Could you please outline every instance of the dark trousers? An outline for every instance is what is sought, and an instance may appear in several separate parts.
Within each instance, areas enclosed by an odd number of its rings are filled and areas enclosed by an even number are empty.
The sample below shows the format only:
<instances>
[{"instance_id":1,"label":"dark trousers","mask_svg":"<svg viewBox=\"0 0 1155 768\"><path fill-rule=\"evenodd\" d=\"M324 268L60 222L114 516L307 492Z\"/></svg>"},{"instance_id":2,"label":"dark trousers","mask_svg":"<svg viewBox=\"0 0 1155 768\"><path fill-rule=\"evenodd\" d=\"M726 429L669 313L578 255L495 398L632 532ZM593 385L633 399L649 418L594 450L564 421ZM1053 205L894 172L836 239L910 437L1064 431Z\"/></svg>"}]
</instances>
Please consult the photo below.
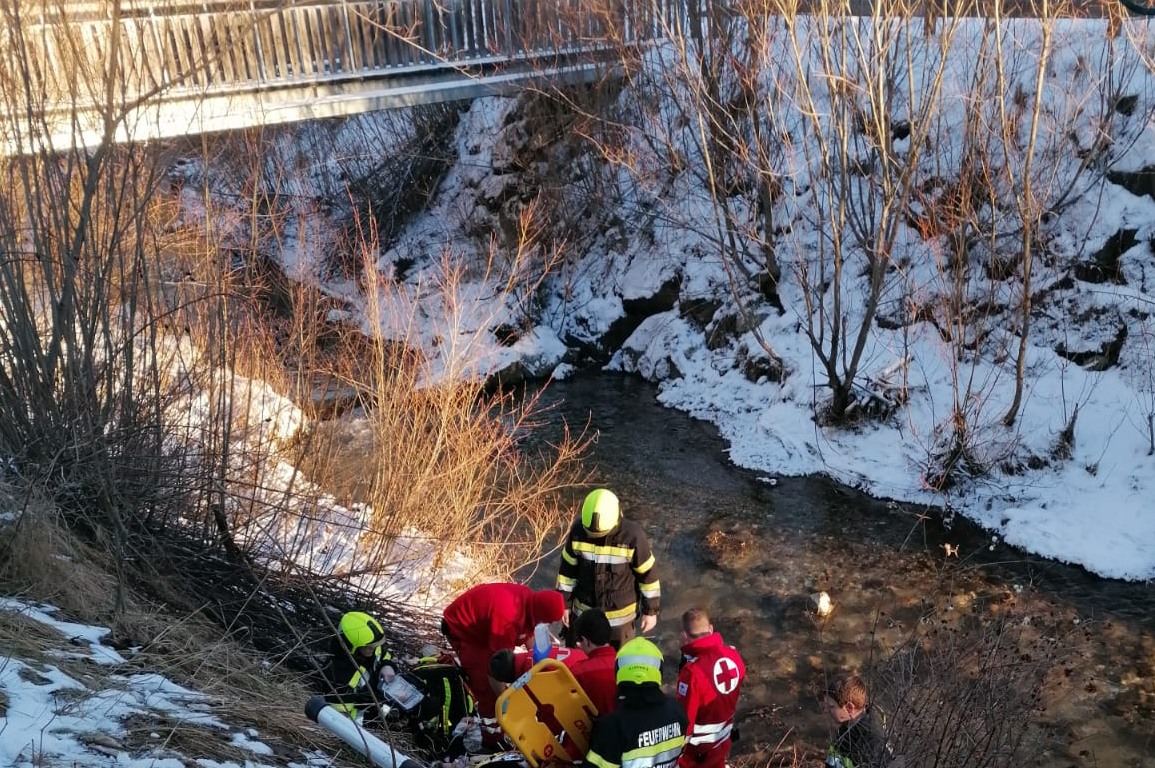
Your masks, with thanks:
<instances>
[{"instance_id":1,"label":"dark trousers","mask_svg":"<svg viewBox=\"0 0 1155 768\"><path fill-rule=\"evenodd\" d=\"M636 635L636 617L635 620L619 626L611 627L611 637L610 644L616 649L620 649L622 645L634 638Z\"/></svg>"},{"instance_id":2,"label":"dark trousers","mask_svg":"<svg viewBox=\"0 0 1155 768\"><path fill-rule=\"evenodd\" d=\"M610 645L617 650L624 644L636 636L636 630L637 616L634 620L618 626L611 626ZM563 638L567 647L576 648L578 640L576 626L577 628L579 612L575 609L571 611L569 624L563 633Z\"/></svg>"}]
</instances>

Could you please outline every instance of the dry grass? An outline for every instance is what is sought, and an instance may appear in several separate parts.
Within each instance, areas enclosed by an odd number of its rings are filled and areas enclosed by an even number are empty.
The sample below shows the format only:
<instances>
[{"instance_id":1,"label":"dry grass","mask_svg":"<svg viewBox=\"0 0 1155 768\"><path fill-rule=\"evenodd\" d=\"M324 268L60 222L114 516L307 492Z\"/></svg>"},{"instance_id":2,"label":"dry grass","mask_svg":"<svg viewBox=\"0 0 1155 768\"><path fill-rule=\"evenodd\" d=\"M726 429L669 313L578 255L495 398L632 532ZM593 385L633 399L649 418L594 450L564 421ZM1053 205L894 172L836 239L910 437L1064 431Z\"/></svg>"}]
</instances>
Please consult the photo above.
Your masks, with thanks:
<instances>
[{"instance_id":1,"label":"dry grass","mask_svg":"<svg viewBox=\"0 0 1155 768\"><path fill-rule=\"evenodd\" d=\"M130 663L141 671L156 672L207 695L213 705L213 714L225 722L240 729L253 728L258 732L256 739L272 748L277 756L300 760L302 751L320 751L332 756L333 767L364 765L358 755L303 715L304 704L315 692L301 678L285 671L269 669L261 657L236 642L223 638L218 629L195 617L169 623L158 613L153 624L159 634L153 647L145 647ZM230 742L230 734L217 729L165 719L144 718L126 723L129 747L154 749L161 744L165 751L243 764L254 754Z\"/></svg>"},{"instance_id":2,"label":"dry grass","mask_svg":"<svg viewBox=\"0 0 1155 768\"><path fill-rule=\"evenodd\" d=\"M292 753L296 750L320 750L333 754L345 749L341 743L307 719L303 713L305 702L316 693L303 677L284 669L274 668L267 659L237 640L233 639L206 618L198 615L174 616L158 611L123 616L116 625L124 641L141 644L141 651L132 657L130 664L141 672L154 672L207 695L212 703L214 714L233 726L256 728L260 739L279 753ZM176 723L165 738L179 743L204 740L213 731ZM226 743L224 749L235 749Z\"/></svg>"},{"instance_id":3,"label":"dry grass","mask_svg":"<svg viewBox=\"0 0 1155 768\"><path fill-rule=\"evenodd\" d=\"M448 251L434 270L437 276L423 295L410 295L407 290L375 279L367 281L367 313L371 318L395 316L402 307L428 302L442 307L443 334L429 353L419 337L386 342L391 329L374 327L371 376L360 388L372 393L374 407L368 417L379 457L371 470L368 498L375 511L374 531L386 541L413 526L444 545L444 550L465 549L493 575L503 576L538 558L545 538L560 529L569 512L559 508L559 491L585 480L578 461L586 446L585 435L567 436L548 453L530 454L521 443L540 416L537 402L489 392L484 371L479 369L478 351L493 341L486 338L502 317L485 315L469 296L468 281L481 275L508 296L521 295L515 285L521 275L543 276L532 267L539 259L528 223L511 265L504 265L495 253L481 264L463 265ZM421 317L413 315L406 333L418 337ZM366 274L374 271L371 243L366 245ZM358 374L345 369L337 374L348 379Z\"/></svg>"},{"instance_id":4,"label":"dry grass","mask_svg":"<svg viewBox=\"0 0 1155 768\"><path fill-rule=\"evenodd\" d=\"M117 646L139 646L128 667L159 672L210 696L222 716L259 729L264 737L312 748L317 734L300 712L310 692L301 679L276 668L195 610L156 607L156 595L193 591L176 573L164 573L166 583L133 592L149 562L135 535L179 526L209 549L231 533L207 511L224 509L232 524L267 510L270 530L302 513L312 499L286 492L266 473L283 455L280 443L249 444L235 373L245 373L288 389L285 359L312 360L317 312L301 312L280 272L261 260L280 240L290 207L262 175L268 168L263 152L242 152L233 178L246 197L228 212L204 189L204 227L182 225L177 208L152 196L165 169L165 157L137 148L116 148L99 164L32 157L0 164L8 173L0 187L0 239L9 254L28 255L0 279L8 307L25 310L3 320L0 343L16 383L0 401L0 454L14 457L21 475L42 484L45 503L29 495L4 508L24 510L18 521L0 530L0 591L54 604L66 618L110 627ZM410 369L395 375L390 358L375 357L373 396L383 414L398 405L407 419L397 434L383 434L377 477L413 472L420 483L376 486L372 501L379 512L382 544L408 524L438 523L430 536L447 550L481 541L504 560L510 544L527 557L537 556L544 533L561 522L554 491L567 483L571 446L557 450L555 457L522 457L511 434L526 427L525 412L511 410L508 400L481 400L481 382L446 389L447 399L434 403ZM168 331L178 330L185 368L170 366ZM532 292L516 259L505 262L524 293ZM285 322L283 336L265 323L272 315ZM200 605L196 594L174 605ZM42 305L55 309L47 318L35 310ZM407 464L395 463L403 442ZM84 537L73 536L72 525L83 526ZM41 301L26 302L28 286ZM399 400L383 399L381 385Z\"/></svg>"},{"instance_id":5,"label":"dry grass","mask_svg":"<svg viewBox=\"0 0 1155 768\"><path fill-rule=\"evenodd\" d=\"M530 241L537 230L526 221L512 255L493 255L488 263L463 267L445 254L441 280L417 297L379 277L372 255L378 253L369 232L362 253L368 317L410 311L410 333L428 322L416 314L425 300L445 306L446 342L427 357L420 339L390 340L380 328L372 339L355 329L325 322L327 304L315 289L290 282L270 265L255 276L244 268L214 278L220 260L207 245L194 243L179 253L171 253L168 268L192 275L167 296L174 318L194 348L211 351L218 340L226 339L218 373L201 372L219 422L203 435L207 460L221 466L220 483L203 501L224 507L240 547L275 549L290 563L306 543L281 532L296 529L299 518L322 505L318 490L303 482L278 495L279 480L269 477L281 461L302 469L302 475L346 502L363 501L376 511L361 536L350 576L372 576L384 587L399 570L408 583L415 569L400 561L413 556L394 547L398 537L423 536L435 553L433 567L421 569L431 580L440 559L466 550L477 566L463 587L479 579L499 579L540 556L542 542L559 529L568 512L559 508L558 490L584 482L584 474L577 462L586 442L581 434L532 456L519 443L538 416L535 403L493 395L477 367L477 349L486 349L486 335L505 318L476 318L483 311L465 291L465 273L482 270L507 293L529 298L552 262ZM293 398L306 413L317 412L310 387L317 380L330 382L365 406L374 444L351 455L343 445L344 435L328 436L329 424L314 425L291 443L242 441L248 430L234 411L244 409L240 393L231 391L233 371L269 383L276 391ZM275 312L267 306L270 293L279 296ZM215 210L214 219L228 220L228 210ZM259 259L257 244L242 260ZM352 465L358 476L346 479Z\"/></svg>"},{"instance_id":6,"label":"dry grass","mask_svg":"<svg viewBox=\"0 0 1155 768\"><path fill-rule=\"evenodd\" d=\"M237 643L224 639L221 632L200 618L173 619L159 614L127 614L112 623L122 632L153 633L156 640L131 657L127 667L97 667L83 660L74 645L56 629L14 611L0 611L0 645L8 656L30 664L20 669L21 678L34 685L49 682L35 671L37 666L50 664L94 690L125 685L123 680L110 678L132 672L155 672L206 695L216 716L236 729L256 728L258 740L270 746L278 756L300 760L301 751L319 750L334 755L334 766L358 765L356 754L303 716L303 704L314 692L290 673L267 670L261 658ZM133 754L157 750L157 756L174 754L242 763L254 754L229 741L234 731L181 722L159 712L134 717L125 722L127 736L122 745ZM61 692L64 697L86 697L85 691L68 689ZM6 707L7 699L0 696L0 715ZM24 593L27 600L38 599L34 593Z\"/></svg>"},{"instance_id":7,"label":"dry grass","mask_svg":"<svg viewBox=\"0 0 1155 768\"><path fill-rule=\"evenodd\" d=\"M35 685L43 685L51 682L37 670L47 671L47 666L53 666L76 680L90 680L101 671L84 659L85 654L57 629L16 611L0 609L0 644L5 658L0 659L0 668L10 659L17 659L25 664L16 672L24 682ZM67 697L73 692L66 689L58 692L61 697Z\"/></svg>"},{"instance_id":8,"label":"dry grass","mask_svg":"<svg viewBox=\"0 0 1155 768\"><path fill-rule=\"evenodd\" d=\"M13 523L0 529L0 586L6 594L32 594L36 599L50 604L83 621L97 620L110 615L114 610L117 585L114 567L107 555L81 541L67 529L57 512L46 502L33 498L23 505L24 513Z\"/></svg>"},{"instance_id":9,"label":"dry grass","mask_svg":"<svg viewBox=\"0 0 1155 768\"><path fill-rule=\"evenodd\" d=\"M132 755L150 754L158 759L183 756L198 759L207 759L244 765L255 757L254 753L231 741L228 731L208 726L183 722L166 715L133 715L124 721L125 737L119 742ZM281 757L297 757L293 754L286 754Z\"/></svg>"},{"instance_id":10,"label":"dry grass","mask_svg":"<svg viewBox=\"0 0 1155 768\"><path fill-rule=\"evenodd\" d=\"M152 606L139 595L129 595L126 609L116 615L108 592L115 587L116 577L107 570L108 559L78 540L57 518L42 511L28 514L0 531L6 555L0 562L0 593L17 595L25 601L51 603L60 609L60 618L111 627L110 641L118 647L139 647L125 666L103 668L69 657L78 650L58 630L14 611L0 611L0 645L7 655L35 664L50 664L92 687L120 685L107 677L132 672L155 672L207 696L216 716L237 728L256 728L260 739L280 754L298 756L301 750L317 750L345 756L357 764L350 751L303 715L304 703L315 693L302 677L272 666L261 655L232 638L205 617L198 615L174 615ZM148 717L149 727L135 721L139 747L157 745L148 734L160 732L161 742L171 749L192 748L190 756L244 761L253 754L229 743L229 733Z\"/></svg>"},{"instance_id":11,"label":"dry grass","mask_svg":"<svg viewBox=\"0 0 1155 768\"><path fill-rule=\"evenodd\" d=\"M6 655L43 663L51 660L47 652L55 646L59 646L66 641L62 634L54 628L14 611L0 610L0 644Z\"/></svg>"},{"instance_id":12,"label":"dry grass","mask_svg":"<svg viewBox=\"0 0 1155 768\"><path fill-rule=\"evenodd\" d=\"M479 365L478 350L488 350L490 329L498 327L500 317L478 317L485 312L467 297L466 272L485 270L492 281L513 280L496 263L461 265L447 253L424 288L411 290L377 275L372 242L365 244L366 317L408 317L407 328L375 328L371 337L352 327L336 333L329 351L309 358L313 373L360 397L369 434L351 445L340 423L317 424L299 446L303 476L336 494L343 503L363 502L373 509L372 519L359 532L358 554L350 564L354 575L377 579L379 588L399 574L408 582L417 572L432 578L442 559L465 551L474 565L461 588L481 580L498 580L540 557L542 542L560 529L569 512L561 508L559 491L582 483L587 478L579 460L586 443L585 435L570 436L545 450L527 451L523 440L543 416L536 400L494 391ZM419 314L427 304L443 308L443 332L432 348L420 337L425 322ZM420 565L404 562L416 556L395 543L420 535L434 553L431 565L422 551ZM292 543L286 543L285 558L293 557ZM285 521L298 513L286 509ZM527 251L518 258L535 260Z\"/></svg>"}]
</instances>

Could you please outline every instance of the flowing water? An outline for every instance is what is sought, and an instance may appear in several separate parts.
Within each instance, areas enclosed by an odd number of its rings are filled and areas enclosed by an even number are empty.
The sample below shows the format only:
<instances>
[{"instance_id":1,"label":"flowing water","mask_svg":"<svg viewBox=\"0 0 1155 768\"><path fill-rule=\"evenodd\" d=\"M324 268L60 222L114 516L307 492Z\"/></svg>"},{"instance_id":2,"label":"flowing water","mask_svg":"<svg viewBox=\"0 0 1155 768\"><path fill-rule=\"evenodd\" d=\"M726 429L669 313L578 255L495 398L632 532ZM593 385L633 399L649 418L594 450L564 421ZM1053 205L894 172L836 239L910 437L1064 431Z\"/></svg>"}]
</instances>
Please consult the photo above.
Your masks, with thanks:
<instances>
[{"instance_id":1,"label":"flowing water","mask_svg":"<svg viewBox=\"0 0 1155 768\"><path fill-rule=\"evenodd\" d=\"M1045 745L1032 763L1051 766L1155 766L1155 642L1155 591L1147 584L1102 580L1078 568L1036 558L991 540L990 536L960 520L946 530L933 511L872 499L819 478L779 478L740 469L728 463L725 444L712 426L658 405L654 387L636 379L601 375L550 384L542 401L554 405L546 431L588 423L596 438L591 455L595 482L616 490L626 514L645 523L655 550L664 594L662 616L654 637L668 657L677 658L680 612L696 604L709 610L717 630L744 655L749 670L741 708L748 714L738 751L771 749L788 729L803 745L823 745L830 732L815 695L825 672L844 666L867 667L879 650L894 647L934 610L941 616L1009 613L1054 641L1056 673L1048 675L1041 726ZM810 612L809 596L827 590L836 609L823 621ZM556 554L535 577L536 586L546 586L556 570ZM959 549L948 558L944 543Z\"/></svg>"},{"instance_id":2,"label":"flowing water","mask_svg":"<svg viewBox=\"0 0 1155 768\"><path fill-rule=\"evenodd\" d=\"M933 511L875 499L819 478L778 478L737 468L728 462L725 444L713 427L657 404L655 387L630 377L594 375L550 384L543 394L542 428L526 440L556 441L564 423L596 435L589 458L595 483L612 488L621 498L625 514L644 523L654 547L663 588L662 617L652 636L671 660L678 656L680 614L690 606L705 607L727 642L739 648L749 668L739 713L745 718L737 753L766 755L785 737L788 744L821 749L831 733L817 699L824 675L843 667L866 668L929 621L974 629L995 615L1008 616L1024 633L1024 649L1046 645L1047 679L1037 731L1043 745L1027 764L1064 767L1155 768L1155 621L1155 591L1147 584L1101 580L1078 568L1036 558L992 540L990 536L961 520L946 529ZM529 579L535 587L551 586L559 557L555 552ZM810 595L826 590L836 607L822 620L810 610ZM351 470L364 446L348 443ZM958 550L948 557L943 544Z\"/></svg>"}]
</instances>

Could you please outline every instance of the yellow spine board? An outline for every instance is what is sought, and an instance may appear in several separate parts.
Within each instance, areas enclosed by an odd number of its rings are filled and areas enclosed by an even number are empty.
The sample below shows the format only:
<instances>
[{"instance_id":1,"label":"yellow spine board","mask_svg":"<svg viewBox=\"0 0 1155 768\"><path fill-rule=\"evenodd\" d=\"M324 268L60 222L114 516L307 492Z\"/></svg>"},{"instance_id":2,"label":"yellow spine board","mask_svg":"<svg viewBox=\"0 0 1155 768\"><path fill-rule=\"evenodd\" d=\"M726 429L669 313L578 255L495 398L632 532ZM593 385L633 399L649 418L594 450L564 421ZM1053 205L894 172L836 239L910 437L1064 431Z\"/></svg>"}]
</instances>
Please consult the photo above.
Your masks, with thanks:
<instances>
[{"instance_id":1,"label":"yellow spine board","mask_svg":"<svg viewBox=\"0 0 1155 768\"><path fill-rule=\"evenodd\" d=\"M496 711L497 721L509 739L533 768L552 763L573 763L583 760L588 750L590 736L597 711L568 668L562 662L547 658L537 664L498 697Z\"/></svg>"}]
</instances>

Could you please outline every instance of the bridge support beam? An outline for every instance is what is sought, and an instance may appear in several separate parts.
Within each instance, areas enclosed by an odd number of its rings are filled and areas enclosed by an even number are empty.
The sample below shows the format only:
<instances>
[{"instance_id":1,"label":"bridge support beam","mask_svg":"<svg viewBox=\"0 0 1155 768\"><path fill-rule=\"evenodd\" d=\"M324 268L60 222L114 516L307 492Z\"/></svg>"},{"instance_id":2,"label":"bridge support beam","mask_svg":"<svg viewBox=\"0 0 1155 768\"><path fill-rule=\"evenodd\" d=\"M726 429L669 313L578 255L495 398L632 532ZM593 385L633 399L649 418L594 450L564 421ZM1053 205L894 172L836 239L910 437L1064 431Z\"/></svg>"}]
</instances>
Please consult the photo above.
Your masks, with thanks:
<instances>
[{"instance_id":1,"label":"bridge support beam","mask_svg":"<svg viewBox=\"0 0 1155 768\"><path fill-rule=\"evenodd\" d=\"M224 94L211 92L163 96L127 111L115 125L114 143L140 142L312 120L320 120L382 110L516 93L534 85L543 88L591 82L606 74L607 66L591 61L587 53L579 63L528 61L502 64L500 70L485 72L443 67L420 71L405 71L355 79L344 79ZM94 109L58 113L47 118L47 135L35 137L0 135L0 153L7 155L38 153L50 146L56 151L100 145L104 131L102 116Z\"/></svg>"}]
</instances>

